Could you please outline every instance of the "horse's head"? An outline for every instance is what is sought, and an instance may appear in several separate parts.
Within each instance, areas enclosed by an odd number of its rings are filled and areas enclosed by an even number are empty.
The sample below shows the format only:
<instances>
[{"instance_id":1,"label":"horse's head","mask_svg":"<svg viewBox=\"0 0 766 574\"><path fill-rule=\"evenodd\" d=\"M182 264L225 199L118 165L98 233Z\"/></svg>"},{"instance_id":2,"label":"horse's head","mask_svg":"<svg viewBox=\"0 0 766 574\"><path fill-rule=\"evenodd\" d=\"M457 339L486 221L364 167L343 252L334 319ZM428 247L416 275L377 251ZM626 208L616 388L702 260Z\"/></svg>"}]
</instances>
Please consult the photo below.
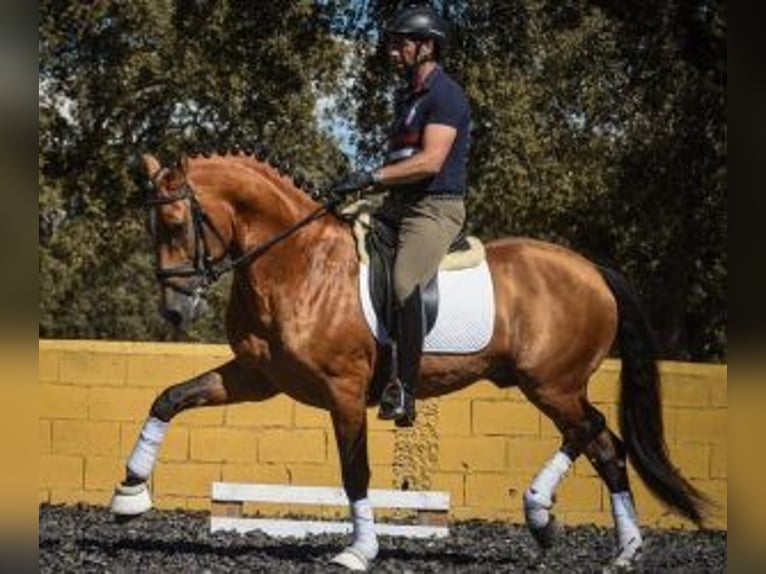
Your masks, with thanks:
<instances>
[{"instance_id":1,"label":"horse's head","mask_svg":"<svg viewBox=\"0 0 766 574\"><path fill-rule=\"evenodd\" d=\"M222 258L223 240L200 203L188 178L188 162L185 158L173 167L164 167L152 155L143 155L142 160L144 171L151 184L145 203L149 209L149 227L156 258L156 274L161 286L160 311L164 318L181 330L187 329L191 322L203 312L206 306L202 296L204 291L215 278L217 261ZM218 249L218 253L211 252L211 245ZM212 242L211 235L216 239Z\"/></svg>"}]
</instances>

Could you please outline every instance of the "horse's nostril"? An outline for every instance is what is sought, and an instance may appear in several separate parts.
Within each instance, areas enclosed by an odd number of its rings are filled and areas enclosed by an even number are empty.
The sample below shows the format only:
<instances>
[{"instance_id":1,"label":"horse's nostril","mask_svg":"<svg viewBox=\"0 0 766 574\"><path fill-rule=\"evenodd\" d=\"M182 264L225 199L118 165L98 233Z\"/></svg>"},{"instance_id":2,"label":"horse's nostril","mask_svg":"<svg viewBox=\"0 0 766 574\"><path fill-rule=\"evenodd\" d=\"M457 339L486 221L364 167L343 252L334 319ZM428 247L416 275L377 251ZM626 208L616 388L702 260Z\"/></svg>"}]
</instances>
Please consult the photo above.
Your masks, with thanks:
<instances>
[{"instance_id":1,"label":"horse's nostril","mask_svg":"<svg viewBox=\"0 0 766 574\"><path fill-rule=\"evenodd\" d=\"M179 327L181 324L183 319L182 315L179 311L171 309L165 309L162 314L165 319L175 327Z\"/></svg>"}]
</instances>

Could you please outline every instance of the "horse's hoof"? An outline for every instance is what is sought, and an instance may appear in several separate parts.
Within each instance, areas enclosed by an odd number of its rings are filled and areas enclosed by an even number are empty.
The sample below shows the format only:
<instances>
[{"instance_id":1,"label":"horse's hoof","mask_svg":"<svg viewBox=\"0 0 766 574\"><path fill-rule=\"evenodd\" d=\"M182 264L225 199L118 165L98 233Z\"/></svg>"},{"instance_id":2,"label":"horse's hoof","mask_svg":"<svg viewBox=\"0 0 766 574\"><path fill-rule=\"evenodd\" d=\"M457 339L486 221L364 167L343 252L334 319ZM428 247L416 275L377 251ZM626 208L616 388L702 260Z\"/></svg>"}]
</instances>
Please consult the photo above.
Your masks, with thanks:
<instances>
[{"instance_id":1,"label":"horse's hoof","mask_svg":"<svg viewBox=\"0 0 766 574\"><path fill-rule=\"evenodd\" d=\"M119 484L115 489L110 508L114 515L123 521L133 518L146 512L152 508L151 498L146 483L139 484L130 486Z\"/></svg>"},{"instance_id":2,"label":"horse's hoof","mask_svg":"<svg viewBox=\"0 0 766 574\"><path fill-rule=\"evenodd\" d=\"M611 564L603 569L603 574L613 574L629 572L634 572L643 554L643 547L641 539L631 539L620 551L618 555Z\"/></svg>"},{"instance_id":3,"label":"horse's hoof","mask_svg":"<svg viewBox=\"0 0 766 574\"><path fill-rule=\"evenodd\" d=\"M557 536L560 531L560 527L554 515L550 515L550 518L547 524L542 528L534 529L530 528L530 531L533 537L540 547L545 550L550 549L553 545Z\"/></svg>"},{"instance_id":4,"label":"horse's hoof","mask_svg":"<svg viewBox=\"0 0 766 574\"><path fill-rule=\"evenodd\" d=\"M369 567L369 559L360 552L352 547L348 547L342 551L342 552L331 559L331 563L339 565L353 571L367 571Z\"/></svg>"}]
</instances>

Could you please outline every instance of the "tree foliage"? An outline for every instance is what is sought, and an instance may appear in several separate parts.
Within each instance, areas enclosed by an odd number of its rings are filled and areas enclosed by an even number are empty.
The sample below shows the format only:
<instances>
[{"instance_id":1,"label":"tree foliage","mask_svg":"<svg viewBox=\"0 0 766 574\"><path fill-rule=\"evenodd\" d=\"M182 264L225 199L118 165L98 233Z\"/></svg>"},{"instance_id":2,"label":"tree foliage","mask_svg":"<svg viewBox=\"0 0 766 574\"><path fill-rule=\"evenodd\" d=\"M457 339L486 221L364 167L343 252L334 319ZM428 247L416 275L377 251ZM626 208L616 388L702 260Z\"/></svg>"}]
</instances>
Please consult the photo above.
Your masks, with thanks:
<instances>
[{"instance_id":1,"label":"tree foliage","mask_svg":"<svg viewBox=\"0 0 766 574\"><path fill-rule=\"evenodd\" d=\"M518 0L443 0L435 3L452 24L452 41L444 64L466 89L473 109L472 152L469 167L469 229L486 240L505 235L526 235L561 243L623 271L637 287L648 306L667 358L719 360L726 356L726 7L721 0ZM361 165L381 161L391 110L391 91L396 82L378 31L396 10L397 2L336 0L259 2L196 0L75 3L42 1L40 27L40 225L41 335L59 337L168 338L155 310L156 291L128 158L142 149L160 150L170 158L186 147L216 146L223 142L267 141L315 179L323 180L348 166L337 144L317 126L317 99L330 95L349 126ZM207 340L220 338L220 311L225 294L217 290L210 320L196 335Z\"/></svg>"},{"instance_id":2,"label":"tree foliage","mask_svg":"<svg viewBox=\"0 0 766 574\"><path fill-rule=\"evenodd\" d=\"M164 338L171 336L156 314L156 288L140 204L140 193L132 176L131 161L141 151L153 151L168 161L177 159L179 152L264 142L279 151L283 160L301 164L304 175L312 180L336 173L345 162L335 143L316 127L316 99L334 89L342 63L343 46L329 34L329 23L315 2L274 1L266 3L192 0L65 2L41 2L40 59L41 106L40 111L40 335L45 337ZM195 333L202 338L221 338L220 318L225 285L212 295L216 314Z\"/></svg>"},{"instance_id":3,"label":"tree foliage","mask_svg":"<svg viewBox=\"0 0 766 574\"><path fill-rule=\"evenodd\" d=\"M472 152L469 164L469 223L471 230L486 239L507 235L525 235L561 243L625 272L645 299L666 357L689 359L724 359L726 350L726 13L723 1L563 1L525 0L517 2L444 0L438 4L453 25L452 42L444 64L466 88L473 111ZM360 150L370 164L380 160L391 110L389 92L395 79L388 68L385 47L381 41L367 52L351 102L358 102L356 112L361 135ZM395 2L372 2L365 32L379 28L394 13Z\"/></svg>"}]
</instances>

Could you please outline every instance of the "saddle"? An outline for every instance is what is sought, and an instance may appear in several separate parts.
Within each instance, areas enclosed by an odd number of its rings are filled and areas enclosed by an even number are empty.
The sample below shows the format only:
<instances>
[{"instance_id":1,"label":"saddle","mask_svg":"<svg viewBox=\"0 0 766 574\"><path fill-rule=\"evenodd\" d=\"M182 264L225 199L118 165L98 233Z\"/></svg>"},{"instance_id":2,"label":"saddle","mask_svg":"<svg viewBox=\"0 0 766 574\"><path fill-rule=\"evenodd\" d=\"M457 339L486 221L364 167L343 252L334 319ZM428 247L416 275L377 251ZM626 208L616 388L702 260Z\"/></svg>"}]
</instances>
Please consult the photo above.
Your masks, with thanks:
<instances>
[{"instance_id":1,"label":"saddle","mask_svg":"<svg viewBox=\"0 0 766 574\"><path fill-rule=\"evenodd\" d=\"M354 222L354 232L360 262L368 266L369 277L368 286L373 307L379 320L387 332L391 334L394 321L394 304L392 274L394 260L396 253L396 231L374 214L375 204L369 200L362 200L344 210L344 215L352 217ZM478 239L461 232L450 247L447 255L440 264L439 271L454 271L478 266L485 258L484 247ZM438 271L420 291L420 302L425 328L424 335L432 330L437 318L439 304Z\"/></svg>"}]
</instances>

